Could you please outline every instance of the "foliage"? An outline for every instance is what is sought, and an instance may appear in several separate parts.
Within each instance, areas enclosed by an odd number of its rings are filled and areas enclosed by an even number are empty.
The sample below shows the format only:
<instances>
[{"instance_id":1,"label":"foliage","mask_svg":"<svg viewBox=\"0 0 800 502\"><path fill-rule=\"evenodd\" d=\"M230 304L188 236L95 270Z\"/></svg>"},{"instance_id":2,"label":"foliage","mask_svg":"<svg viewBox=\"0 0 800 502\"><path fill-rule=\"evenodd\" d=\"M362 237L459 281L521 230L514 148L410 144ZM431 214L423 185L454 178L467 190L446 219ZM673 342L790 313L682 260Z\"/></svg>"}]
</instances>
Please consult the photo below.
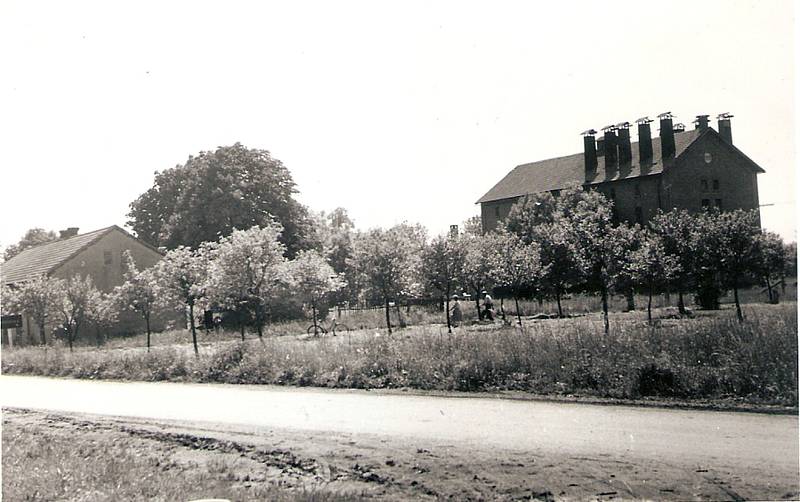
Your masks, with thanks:
<instances>
[{"instance_id":1,"label":"foliage","mask_svg":"<svg viewBox=\"0 0 800 502\"><path fill-rule=\"evenodd\" d=\"M526 287L535 290L540 288L542 279L546 271L546 267L541 264L539 245L534 242L527 244L515 235L505 231L501 231L494 237L496 250L492 257L494 280L498 285L508 288L515 299L518 323L522 324L518 302L522 289Z\"/></svg>"},{"instance_id":2,"label":"foliage","mask_svg":"<svg viewBox=\"0 0 800 502\"><path fill-rule=\"evenodd\" d=\"M288 275L284 253L286 248L279 240L282 228L278 222L268 222L262 227L255 226L247 230L235 230L231 235L221 238L218 243L209 245L208 254L210 258L208 286L207 292L212 302L238 313L240 317L240 326L242 337L244 337L244 316L251 314L260 337L266 320L269 303L287 281Z\"/></svg>"},{"instance_id":3,"label":"foliage","mask_svg":"<svg viewBox=\"0 0 800 502\"><path fill-rule=\"evenodd\" d=\"M493 257L496 252L496 239L489 235L464 234L460 239L460 244L464 250L463 262L459 279L460 285L466 288L473 295L479 319L482 318L479 296L482 291L491 289L494 276L494 264Z\"/></svg>"},{"instance_id":4,"label":"foliage","mask_svg":"<svg viewBox=\"0 0 800 502\"><path fill-rule=\"evenodd\" d=\"M59 297L56 306L66 331L69 347L72 352L74 340L78 336L80 329L88 321L91 316L90 312L96 309L98 304L102 301L101 293L96 289L90 276L82 277L77 275L64 280L59 280L56 290Z\"/></svg>"},{"instance_id":5,"label":"foliage","mask_svg":"<svg viewBox=\"0 0 800 502\"><path fill-rule=\"evenodd\" d=\"M138 236L153 245L171 249L183 245L194 249L204 242L212 242L229 235L236 229L269 226L275 219L284 229L281 239L290 257L300 250L314 245L308 242L312 233L306 208L293 198L296 191L294 182L287 168L265 150L249 149L238 143L212 151L204 151L195 157L189 157L185 164L155 174L154 185L131 204L128 224Z\"/></svg>"},{"instance_id":6,"label":"foliage","mask_svg":"<svg viewBox=\"0 0 800 502\"><path fill-rule=\"evenodd\" d=\"M296 258L289 263L290 287L294 294L312 306L312 317L315 327L317 322L317 313L324 298L328 295L343 288L346 284L342 274L336 274L333 269L317 251L303 251L298 254Z\"/></svg>"},{"instance_id":7,"label":"foliage","mask_svg":"<svg viewBox=\"0 0 800 502\"><path fill-rule=\"evenodd\" d=\"M48 231L41 228L31 228L25 233L18 243L7 246L3 254L3 260L7 261L21 252L29 248L52 241L58 240L58 237L54 231Z\"/></svg>"},{"instance_id":8,"label":"foliage","mask_svg":"<svg viewBox=\"0 0 800 502\"><path fill-rule=\"evenodd\" d=\"M150 349L150 338L151 332L150 325L151 317L163 298L161 288L158 282L155 272L152 268L139 271L129 250L126 250L123 255L123 262L125 270L123 277L124 281L122 285L116 287L112 296L121 310L127 310L138 313L145 322L147 337L147 348Z\"/></svg>"},{"instance_id":9,"label":"foliage","mask_svg":"<svg viewBox=\"0 0 800 502\"><path fill-rule=\"evenodd\" d=\"M182 245L168 252L154 268L154 275L162 293L161 303L169 303L182 309L189 308L190 327L192 334L193 345L196 355L198 350L194 314L196 303L205 297L207 282L208 256L210 252L210 245L204 244L194 251Z\"/></svg>"},{"instance_id":10,"label":"foliage","mask_svg":"<svg viewBox=\"0 0 800 502\"><path fill-rule=\"evenodd\" d=\"M422 259L422 269L424 273L424 280L444 302L446 306L445 310L448 332L452 332L450 319L449 300L451 295L456 289L459 277L463 269L466 250L463 245L463 240L457 236L438 236L425 248Z\"/></svg>"},{"instance_id":11,"label":"foliage","mask_svg":"<svg viewBox=\"0 0 800 502\"><path fill-rule=\"evenodd\" d=\"M45 329L46 320L52 315L58 314L58 305L61 291L59 279L42 275L20 284L16 285L13 300L21 312L31 317L39 328L42 346L47 343Z\"/></svg>"},{"instance_id":12,"label":"foliage","mask_svg":"<svg viewBox=\"0 0 800 502\"><path fill-rule=\"evenodd\" d=\"M648 320L652 320L651 307L653 294L656 287L665 284L675 276L680 270L677 257L666 253L664 243L658 234L648 230L641 230L640 246L631 253L628 261L623 265L634 282L638 285L645 286L648 292Z\"/></svg>"}]
</instances>

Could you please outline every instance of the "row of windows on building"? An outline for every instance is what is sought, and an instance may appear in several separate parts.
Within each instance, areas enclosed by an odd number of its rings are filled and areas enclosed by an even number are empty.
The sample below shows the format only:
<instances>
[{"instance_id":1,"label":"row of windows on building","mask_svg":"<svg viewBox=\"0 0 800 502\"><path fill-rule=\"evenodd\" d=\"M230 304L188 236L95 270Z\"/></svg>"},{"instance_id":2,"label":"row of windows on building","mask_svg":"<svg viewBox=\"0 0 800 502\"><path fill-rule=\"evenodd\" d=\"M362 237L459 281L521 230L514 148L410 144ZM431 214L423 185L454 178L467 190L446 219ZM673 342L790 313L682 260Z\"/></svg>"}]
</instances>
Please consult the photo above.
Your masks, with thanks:
<instances>
[{"instance_id":1,"label":"row of windows on building","mask_svg":"<svg viewBox=\"0 0 800 502\"><path fill-rule=\"evenodd\" d=\"M711 180L711 190L715 192L719 191L720 185L718 178ZM701 188L702 192L709 192L709 180L705 179L701 179Z\"/></svg>"}]
</instances>

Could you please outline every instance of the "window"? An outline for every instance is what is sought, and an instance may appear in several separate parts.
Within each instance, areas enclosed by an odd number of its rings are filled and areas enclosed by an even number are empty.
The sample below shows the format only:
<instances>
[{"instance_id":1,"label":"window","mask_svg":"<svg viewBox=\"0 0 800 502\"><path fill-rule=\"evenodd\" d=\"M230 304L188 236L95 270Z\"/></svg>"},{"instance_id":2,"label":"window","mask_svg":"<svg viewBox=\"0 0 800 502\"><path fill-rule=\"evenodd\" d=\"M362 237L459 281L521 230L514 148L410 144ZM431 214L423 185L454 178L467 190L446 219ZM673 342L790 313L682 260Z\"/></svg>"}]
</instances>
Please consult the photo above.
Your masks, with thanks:
<instances>
[{"instance_id":1,"label":"window","mask_svg":"<svg viewBox=\"0 0 800 502\"><path fill-rule=\"evenodd\" d=\"M719 181L718 179L714 179L712 185L713 192L714 191L718 191L720 186Z\"/></svg>"},{"instance_id":2,"label":"window","mask_svg":"<svg viewBox=\"0 0 800 502\"><path fill-rule=\"evenodd\" d=\"M638 206L635 209L635 214L636 222L641 225L643 225L644 224L642 207Z\"/></svg>"},{"instance_id":3,"label":"window","mask_svg":"<svg viewBox=\"0 0 800 502\"><path fill-rule=\"evenodd\" d=\"M500 210L499 206L497 206L493 209L495 209L495 217L498 218L500 217Z\"/></svg>"},{"instance_id":4,"label":"window","mask_svg":"<svg viewBox=\"0 0 800 502\"><path fill-rule=\"evenodd\" d=\"M105 265L109 265L113 263L113 256L111 251L107 250L103 252L104 264Z\"/></svg>"},{"instance_id":5,"label":"window","mask_svg":"<svg viewBox=\"0 0 800 502\"><path fill-rule=\"evenodd\" d=\"M715 199L715 207L721 211L722 211L722 199Z\"/></svg>"},{"instance_id":6,"label":"window","mask_svg":"<svg viewBox=\"0 0 800 502\"><path fill-rule=\"evenodd\" d=\"M701 204L703 208L708 208L710 204L710 200L708 199L702 199Z\"/></svg>"},{"instance_id":7,"label":"window","mask_svg":"<svg viewBox=\"0 0 800 502\"><path fill-rule=\"evenodd\" d=\"M641 189L640 184L636 183L635 186L635 196L637 199L641 198Z\"/></svg>"},{"instance_id":8,"label":"window","mask_svg":"<svg viewBox=\"0 0 800 502\"><path fill-rule=\"evenodd\" d=\"M708 190L708 181L705 179L701 179L701 188L702 192L707 192Z\"/></svg>"}]
</instances>

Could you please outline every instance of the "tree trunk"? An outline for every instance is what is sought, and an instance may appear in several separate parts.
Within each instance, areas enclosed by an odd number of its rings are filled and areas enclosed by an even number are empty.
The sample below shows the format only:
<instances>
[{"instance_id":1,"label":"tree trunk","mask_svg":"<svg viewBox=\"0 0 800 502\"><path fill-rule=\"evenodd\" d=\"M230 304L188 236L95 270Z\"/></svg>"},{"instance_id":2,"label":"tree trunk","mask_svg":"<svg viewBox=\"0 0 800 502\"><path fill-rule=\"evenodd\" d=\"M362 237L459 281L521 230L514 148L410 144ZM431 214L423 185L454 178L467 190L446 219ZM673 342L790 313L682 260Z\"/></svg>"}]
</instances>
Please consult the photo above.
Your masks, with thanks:
<instances>
[{"instance_id":1,"label":"tree trunk","mask_svg":"<svg viewBox=\"0 0 800 502\"><path fill-rule=\"evenodd\" d=\"M518 321L519 326L522 326L521 318L521 314L519 306L518 299L517 295L515 294L514 296L516 312L517 313Z\"/></svg>"},{"instance_id":2,"label":"tree trunk","mask_svg":"<svg viewBox=\"0 0 800 502\"><path fill-rule=\"evenodd\" d=\"M483 320L483 315L481 311L480 304L480 290L476 289L475 291L476 293L475 300L476 308L478 315L478 320L481 321Z\"/></svg>"},{"instance_id":3,"label":"tree trunk","mask_svg":"<svg viewBox=\"0 0 800 502\"><path fill-rule=\"evenodd\" d=\"M506 321L506 314L504 308L504 299L501 295L500 301L500 305L501 317L505 325Z\"/></svg>"},{"instance_id":4,"label":"tree trunk","mask_svg":"<svg viewBox=\"0 0 800 502\"><path fill-rule=\"evenodd\" d=\"M148 353L150 351L151 343L150 316L149 314L148 314L144 316L146 324L146 341L147 349Z\"/></svg>"},{"instance_id":5,"label":"tree trunk","mask_svg":"<svg viewBox=\"0 0 800 502\"><path fill-rule=\"evenodd\" d=\"M190 302L189 306L190 314L190 322L192 337L194 351L197 358L199 356L199 352L197 343L197 339L196 330L194 322L194 304Z\"/></svg>"},{"instance_id":6,"label":"tree trunk","mask_svg":"<svg viewBox=\"0 0 800 502\"><path fill-rule=\"evenodd\" d=\"M601 287L601 291L603 314L604 328L604 332L607 336L609 333L608 305L608 292L604 283Z\"/></svg>"},{"instance_id":7,"label":"tree trunk","mask_svg":"<svg viewBox=\"0 0 800 502\"><path fill-rule=\"evenodd\" d=\"M72 330L71 326L68 326L66 330L67 332L68 343L70 351L70 353L73 353L73 345Z\"/></svg>"},{"instance_id":8,"label":"tree trunk","mask_svg":"<svg viewBox=\"0 0 800 502\"><path fill-rule=\"evenodd\" d=\"M45 327L45 323L40 321L39 325L41 341L42 345L46 346L47 345L46 338Z\"/></svg>"},{"instance_id":9,"label":"tree trunk","mask_svg":"<svg viewBox=\"0 0 800 502\"><path fill-rule=\"evenodd\" d=\"M101 345L101 332L99 326L96 326L96 341L97 347L100 347Z\"/></svg>"},{"instance_id":10,"label":"tree trunk","mask_svg":"<svg viewBox=\"0 0 800 502\"><path fill-rule=\"evenodd\" d=\"M556 299L557 305L558 315L559 319L564 317L563 315L561 301L561 293L559 289L557 289L556 292Z\"/></svg>"},{"instance_id":11,"label":"tree trunk","mask_svg":"<svg viewBox=\"0 0 800 502\"><path fill-rule=\"evenodd\" d=\"M445 301L446 318L448 330L448 333L452 333L451 324L450 311L449 304L450 306L449 299L449 295Z\"/></svg>"},{"instance_id":12,"label":"tree trunk","mask_svg":"<svg viewBox=\"0 0 800 502\"><path fill-rule=\"evenodd\" d=\"M634 292L633 288L632 288L627 291L626 290L627 311L631 311L635 310L635 303Z\"/></svg>"},{"instance_id":13,"label":"tree trunk","mask_svg":"<svg viewBox=\"0 0 800 502\"><path fill-rule=\"evenodd\" d=\"M654 282L650 281L648 293L648 305L647 309L648 313L648 323L652 323L651 307L652 303L653 291L653 283Z\"/></svg>"},{"instance_id":14,"label":"tree trunk","mask_svg":"<svg viewBox=\"0 0 800 502\"><path fill-rule=\"evenodd\" d=\"M318 328L316 315L316 311L315 302L312 302L312 315L314 331L314 337L318 336Z\"/></svg>"},{"instance_id":15,"label":"tree trunk","mask_svg":"<svg viewBox=\"0 0 800 502\"><path fill-rule=\"evenodd\" d=\"M389 300L387 297L385 300L385 314L387 326L389 334L393 333L392 332L392 328L390 320L390 313L389 308L390 310Z\"/></svg>"},{"instance_id":16,"label":"tree trunk","mask_svg":"<svg viewBox=\"0 0 800 502\"><path fill-rule=\"evenodd\" d=\"M245 332L244 317L244 313L241 311L239 311L238 314L239 321L239 325L242 343L243 342L245 341Z\"/></svg>"},{"instance_id":17,"label":"tree trunk","mask_svg":"<svg viewBox=\"0 0 800 502\"><path fill-rule=\"evenodd\" d=\"M768 275L765 279L768 295L768 303L772 304L773 302L773 297L772 286Z\"/></svg>"},{"instance_id":18,"label":"tree trunk","mask_svg":"<svg viewBox=\"0 0 800 502\"><path fill-rule=\"evenodd\" d=\"M741 309L738 293L738 278L734 276L733 286L737 317L739 322L743 322L743 315Z\"/></svg>"},{"instance_id":19,"label":"tree trunk","mask_svg":"<svg viewBox=\"0 0 800 502\"><path fill-rule=\"evenodd\" d=\"M678 292L678 302L679 314L684 315L688 314L687 313L686 309L684 304L683 293L681 289L679 289Z\"/></svg>"}]
</instances>

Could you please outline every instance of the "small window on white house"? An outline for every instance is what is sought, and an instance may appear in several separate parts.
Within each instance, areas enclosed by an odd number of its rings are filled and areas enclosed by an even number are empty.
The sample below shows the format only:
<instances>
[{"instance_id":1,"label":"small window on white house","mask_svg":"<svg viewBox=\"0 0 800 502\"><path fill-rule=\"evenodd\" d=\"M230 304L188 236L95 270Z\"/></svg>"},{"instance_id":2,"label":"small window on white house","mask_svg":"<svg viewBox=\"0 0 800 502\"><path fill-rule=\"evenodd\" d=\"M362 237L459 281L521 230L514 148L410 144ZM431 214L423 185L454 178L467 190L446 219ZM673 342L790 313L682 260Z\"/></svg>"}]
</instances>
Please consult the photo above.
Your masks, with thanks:
<instances>
[{"instance_id":1,"label":"small window on white house","mask_svg":"<svg viewBox=\"0 0 800 502\"><path fill-rule=\"evenodd\" d=\"M111 251L107 250L103 252L104 264L105 265L109 265L113 263L113 256Z\"/></svg>"}]
</instances>

